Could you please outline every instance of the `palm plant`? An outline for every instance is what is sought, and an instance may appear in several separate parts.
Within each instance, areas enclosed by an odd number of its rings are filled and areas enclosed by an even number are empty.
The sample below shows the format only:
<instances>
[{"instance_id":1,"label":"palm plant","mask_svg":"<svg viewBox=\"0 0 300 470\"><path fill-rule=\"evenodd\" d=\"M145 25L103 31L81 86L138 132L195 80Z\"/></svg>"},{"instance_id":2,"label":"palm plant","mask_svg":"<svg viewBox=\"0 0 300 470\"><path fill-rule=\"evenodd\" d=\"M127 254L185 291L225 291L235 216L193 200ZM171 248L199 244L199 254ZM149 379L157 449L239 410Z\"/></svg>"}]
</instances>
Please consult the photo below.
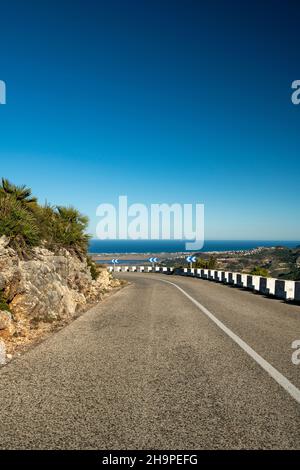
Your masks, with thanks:
<instances>
[{"instance_id":1,"label":"palm plant","mask_svg":"<svg viewBox=\"0 0 300 470\"><path fill-rule=\"evenodd\" d=\"M4 235L8 237L10 241L10 246L14 248L20 253L26 253L31 247L42 243L51 250L56 251L63 247L77 255L81 258L85 258L87 253L89 237L86 232L88 222L88 218L72 207L56 206L52 206L46 203L44 206L39 205L36 198L32 196L31 189L26 186L16 186L3 177L0 186L0 236Z\"/></svg>"},{"instance_id":2,"label":"palm plant","mask_svg":"<svg viewBox=\"0 0 300 470\"><path fill-rule=\"evenodd\" d=\"M21 255L25 254L28 250L31 247L39 244L40 240L40 235L38 225L34 215L24 208L19 200L11 197L7 194L0 193L0 236L5 235L10 241L10 246L14 248Z\"/></svg>"},{"instance_id":3,"label":"palm plant","mask_svg":"<svg viewBox=\"0 0 300 470\"><path fill-rule=\"evenodd\" d=\"M32 192L30 188L24 185L19 186L15 185L5 178L2 178L0 189L0 193L8 195L14 198L22 204L24 208L32 210L32 209L36 208L37 204L37 197L32 196Z\"/></svg>"},{"instance_id":4,"label":"palm plant","mask_svg":"<svg viewBox=\"0 0 300 470\"><path fill-rule=\"evenodd\" d=\"M85 254L87 250L88 242L90 237L86 233L88 222L88 217L84 216L76 209L72 207L57 206L56 210L57 216L55 223L55 239L58 244L74 251L77 255L81 256Z\"/></svg>"}]
</instances>

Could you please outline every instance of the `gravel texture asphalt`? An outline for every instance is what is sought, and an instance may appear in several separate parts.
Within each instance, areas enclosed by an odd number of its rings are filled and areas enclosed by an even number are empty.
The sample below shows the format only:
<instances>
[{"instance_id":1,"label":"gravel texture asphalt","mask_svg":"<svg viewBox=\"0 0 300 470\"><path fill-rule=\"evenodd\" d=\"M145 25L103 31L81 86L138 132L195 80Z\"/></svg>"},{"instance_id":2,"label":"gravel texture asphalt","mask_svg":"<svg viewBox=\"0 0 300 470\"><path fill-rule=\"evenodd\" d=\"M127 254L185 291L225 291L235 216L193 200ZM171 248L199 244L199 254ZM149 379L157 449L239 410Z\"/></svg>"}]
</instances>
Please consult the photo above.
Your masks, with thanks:
<instances>
[{"instance_id":1,"label":"gravel texture asphalt","mask_svg":"<svg viewBox=\"0 0 300 470\"><path fill-rule=\"evenodd\" d=\"M293 365L291 343L300 337L300 307L204 280L155 274L127 273L118 276L130 281L130 285L103 301L69 325L0 370L0 449L262 449L300 449L300 405L244 351L175 287L160 280L171 280L203 305L295 385L300 388L300 366Z\"/></svg>"}]
</instances>

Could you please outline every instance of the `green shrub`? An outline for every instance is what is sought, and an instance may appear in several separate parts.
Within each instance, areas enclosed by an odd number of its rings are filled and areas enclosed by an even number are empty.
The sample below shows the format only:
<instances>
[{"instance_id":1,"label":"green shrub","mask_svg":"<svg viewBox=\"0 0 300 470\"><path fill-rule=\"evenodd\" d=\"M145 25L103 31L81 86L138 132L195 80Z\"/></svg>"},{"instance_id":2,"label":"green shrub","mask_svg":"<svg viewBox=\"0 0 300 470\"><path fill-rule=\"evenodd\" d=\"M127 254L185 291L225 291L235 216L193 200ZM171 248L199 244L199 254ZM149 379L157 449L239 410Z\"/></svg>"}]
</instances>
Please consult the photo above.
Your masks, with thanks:
<instances>
[{"instance_id":1,"label":"green shrub","mask_svg":"<svg viewBox=\"0 0 300 470\"><path fill-rule=\"evenodd\" d=\"M80 213L77 209L70 207L56 206L55 231L54 237L55 243L68 249L75 251L78 255L82 255L86 254L88 247L88 242L90 237L85 233L88 225L88 218Z\"/></svg>"},{"instance_id":2,"label":"green shrub","mask_svg":"<svg viewBox=\"0 0 300 470\"><path fill-rule=\"evenodd\" d=\"M252 275L256 275L264 277L268 277L269 275L269 274L268 270L262 267L257 266L255 267L254 267L250 273Z\"/></svg>"},{"instance_id":3,"label":"green shrub","mask_svg":"<svg viewBox=\"0 0 300 470\"><path fill-rule=\"evenodd\" d=\"M215 257L214 256L210 256L209 259L199 258L193 265L194 268L211 269L216 269L217 267L217 261Z\"/></svg>"},{"instance_id":4,"label":"green shrub","mask_svg":"<svg viewBox=\"0 0 300 470\"><path fill-rule=\"evenodd\" d=\"M37 221L33 214L27 211L17 199L6 194L0 193L0 236L4 235L10 239L10 246L17 250L19 252L26 251L26 248L40 244L40 235Z\"/></svg>"},{"instance_id":5,"label":"green shrub","mask_svg":"<svg viewBox=\"0 0 300 470\"><path fill-rule=\"evenodd\" d=\"M99 276L99 269L98 265L94 262L90 256L89 256L85 259L87 259L87 264L90 269L90 272L93 280L96 280Z\"/></svg>"},{"instance_id":6,"label":"green shrub","mask_svg":"<svg viewBox=\"0 0 300 470\"><path fill-rule=\"evenodd\" d=\"M0 311L4 310L9 311L10 311L9 305L8 305L3 293L3 292L0 291Z\"/></svg>"},{"instance_id":7,"label":"green shrub","mask_svg":"<svg viewBox=\"0 0 300 470\"><path fill-rule=\"evenodd\" d=\"M4 235L8 237L10 246L17 250L20 254L25 253L32 247L42 243L51 250L56 251L63 247L84 259L87 253L89 237L86 232L88 224L88 218L72 207L54 206L47 204L43 206L39 205L36 198L31 193L31 189L25 186L17 186L11 183L6 179L2 178L2 182L0 185L0 236Z\"/></svg>"}]
</instances>

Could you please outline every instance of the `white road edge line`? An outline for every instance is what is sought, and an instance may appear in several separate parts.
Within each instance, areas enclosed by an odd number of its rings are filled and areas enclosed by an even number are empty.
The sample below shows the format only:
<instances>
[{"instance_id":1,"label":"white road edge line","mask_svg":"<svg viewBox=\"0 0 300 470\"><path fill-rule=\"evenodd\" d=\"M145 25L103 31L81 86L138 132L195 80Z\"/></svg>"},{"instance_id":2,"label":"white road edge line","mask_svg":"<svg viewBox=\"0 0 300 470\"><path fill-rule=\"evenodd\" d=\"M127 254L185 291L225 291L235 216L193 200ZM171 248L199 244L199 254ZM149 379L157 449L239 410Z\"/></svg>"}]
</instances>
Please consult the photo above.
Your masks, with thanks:
<instances>
[{"instance_id":1,"label":"white road edge line","mask_svg":"<svg viewBox=\"0 0 300 470\"><path fill-rule=\"evenodd\" d=\"M282 387L300 404L300 390L294 385L282 374L275 368L270 364L261 356L257 353L244 341L240 337L234 333L211 313L209 310L191 296L183 289L174 283L166 280L156 279L162 282L169 284L175 287L180 291L193 303L208 317L237 344L253 359Z\"/></svg>"}]
</instances>

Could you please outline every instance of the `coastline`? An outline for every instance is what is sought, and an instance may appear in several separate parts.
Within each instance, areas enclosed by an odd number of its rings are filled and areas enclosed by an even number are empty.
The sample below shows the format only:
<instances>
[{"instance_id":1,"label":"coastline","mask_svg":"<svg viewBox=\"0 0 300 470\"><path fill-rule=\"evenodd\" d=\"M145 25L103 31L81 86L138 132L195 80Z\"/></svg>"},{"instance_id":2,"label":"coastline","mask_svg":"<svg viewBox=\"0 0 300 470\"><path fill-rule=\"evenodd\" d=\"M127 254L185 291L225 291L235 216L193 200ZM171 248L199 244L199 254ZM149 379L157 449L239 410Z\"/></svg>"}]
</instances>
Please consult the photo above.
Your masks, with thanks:
<instances>
[{"instance_id":1,"label":"coastline","mask_svg":"<svg viewBox=\"0 0 300 470\"><path fill-rule=\"evenodd\" d=\"M120 263L125 262L130 262L137 261L142 262L149 263L149 257L157 257L159 261L163 261L177 259L184 259L188 256L197 255L200 257L208 257L213 256L217 257L226 256L224 257L237 255L239 256L250 255L259 253L264 250L273 250L276 246L270 246L266 247L262 246L248 250L236 250L216 251L218 250L210 251L198 251L190 252L185 251L179 252L162 252L148 253L150 252L138 253L134 252L130 253L117 252L113 253L89 253L93 260L97 262L111 262L112 259L117 258Z\"/></svg>"},{"instance_id":2,"label":"coastline","mask_svg":"<svg viewBox=\"0 0 300 470\"><path fill-rule=\"evenodd\" d=\"M185 251L184 241L176 240L107 240L91 239L89 246L89 255L93 258L98 260L100 259L107 260L115 258L124 259L146 259L154 256L165 259L172 259L178 257L184 257L195 254L202 256L240 255L244 253L254 253L262 249L273 249L279 246L291 249L295 248L300 245L300 241L296 241L290 240L286 241L270 240L207 240L201 250Z\"/></svg>"}]
</instances>

